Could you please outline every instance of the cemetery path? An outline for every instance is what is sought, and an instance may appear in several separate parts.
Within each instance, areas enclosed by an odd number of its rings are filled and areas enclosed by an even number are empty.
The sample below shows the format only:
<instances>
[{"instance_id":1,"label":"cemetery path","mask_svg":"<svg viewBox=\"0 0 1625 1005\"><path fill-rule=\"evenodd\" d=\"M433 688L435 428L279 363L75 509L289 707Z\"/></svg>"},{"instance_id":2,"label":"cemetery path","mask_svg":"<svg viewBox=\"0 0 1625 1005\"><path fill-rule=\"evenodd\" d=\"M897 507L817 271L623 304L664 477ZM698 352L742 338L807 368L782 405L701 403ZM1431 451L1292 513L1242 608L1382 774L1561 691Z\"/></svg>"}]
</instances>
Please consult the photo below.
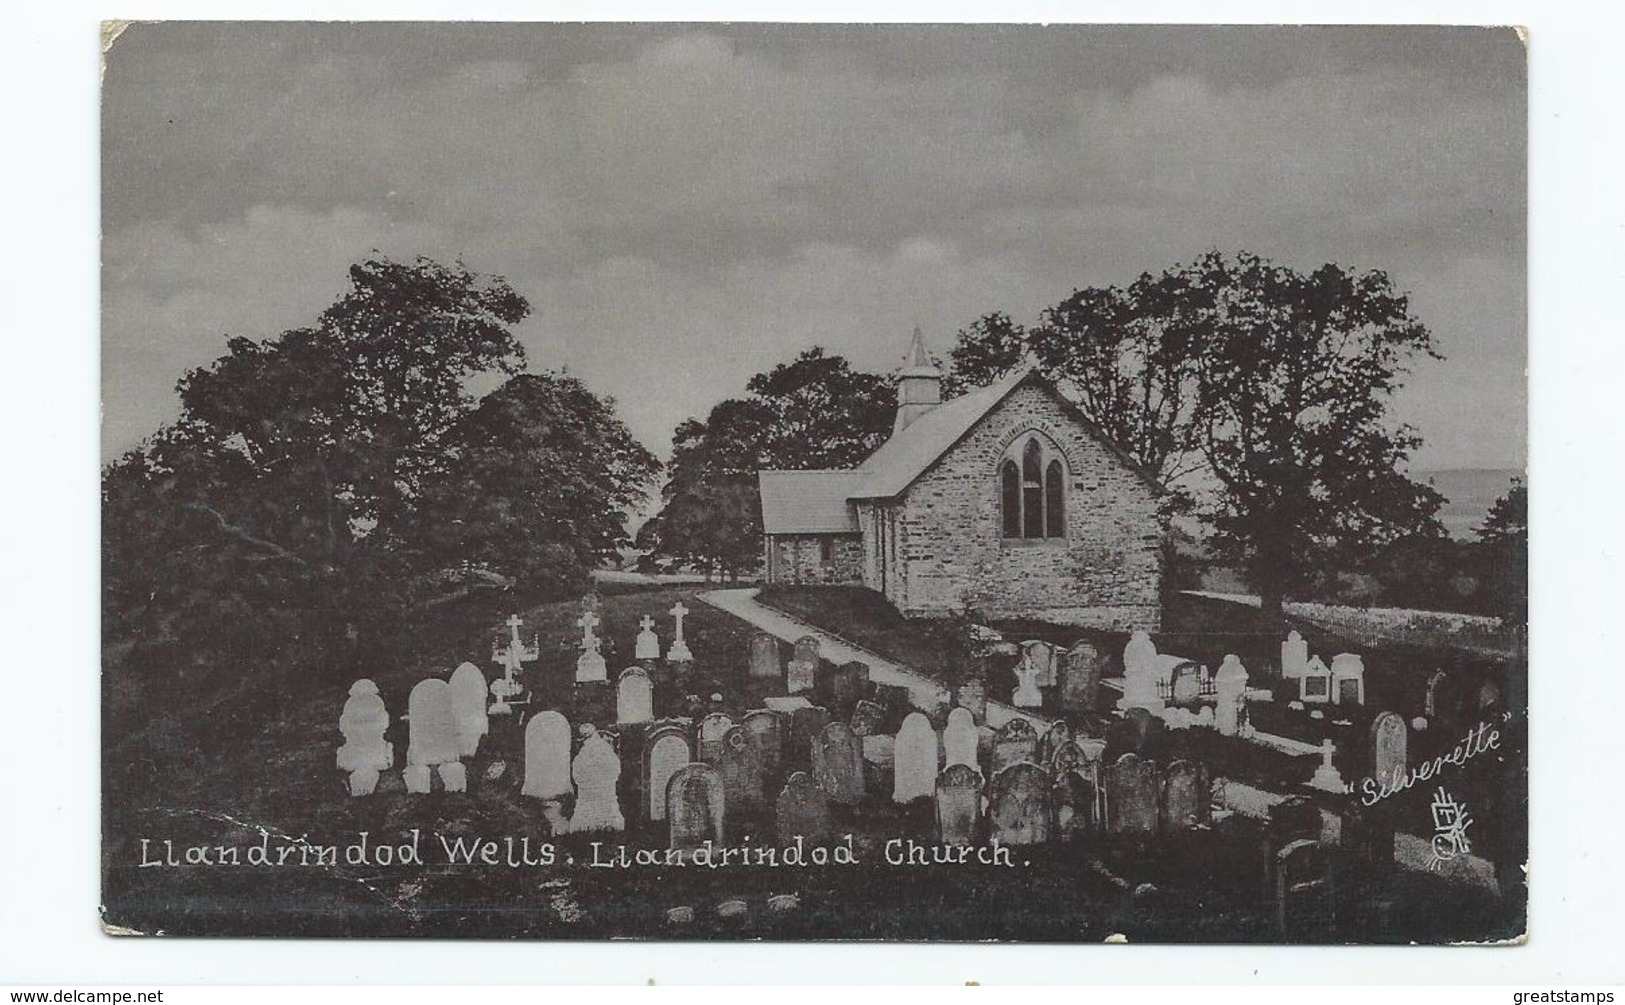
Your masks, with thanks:
<instances>
[{"instance_id":1,"label":"cemetery path","mask_svg":"<svg viewBox=\"0 0 1625 1005\"><path fill-rule=\"evenodd\" d=\"M926 710L935 708L946 697L946 686L918 671L895 662L759 602L756 598L760 591L754 588L712 590L698 594L700 600L784 641L792 643L806 635L819 639L821 656L836 664L859 660L870 667L870 678L873 682L908 688L912 704ZM990 699L987 704L987 723L996 729L1013 718L1026 718L1041 734L1052 725L1051 720Z\"/></svg>"}]
</instances>

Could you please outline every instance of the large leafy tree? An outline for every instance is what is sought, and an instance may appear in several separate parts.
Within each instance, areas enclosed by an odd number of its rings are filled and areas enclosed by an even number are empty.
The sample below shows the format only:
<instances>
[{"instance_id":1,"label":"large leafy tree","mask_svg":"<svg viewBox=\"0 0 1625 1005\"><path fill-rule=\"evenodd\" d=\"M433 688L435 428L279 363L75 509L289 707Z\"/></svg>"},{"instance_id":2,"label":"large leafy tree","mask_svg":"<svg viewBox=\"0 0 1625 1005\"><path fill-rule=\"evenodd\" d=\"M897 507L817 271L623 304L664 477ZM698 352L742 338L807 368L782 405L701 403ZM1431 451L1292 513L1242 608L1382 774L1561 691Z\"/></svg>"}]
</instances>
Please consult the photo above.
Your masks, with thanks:
<instances>
[{"instance_id":1,"label":"large leafy tree","mask_svg":"<svg viewBox=\"0 0 1625 1005\"><path fill-rule=\"evenodd\" d=\"M528 314L528 304L503 281L421 259L409 264L374 258L350 269L351 288L311 326L260 342L233 337L224 356L180 380L181 418L104 472L104 559L109 636L121 628L148 642L166 641L201 664L212 651L243 657L292 645L312 645L319 654L360 650L392 636L391 620L444 591L443 573L454 566L506 584L488 538L508 533L556 558L551 569L574 579L617 541L619 512L648 476L650 462L621 438L608 410L577 385L543 378L506 385L487 409L475 409L469 379L519 374L525 355L510 329ZM556 486L574 491L575 520L567 523L533 497ZM497 448L496 429L512 438ZM477 507L451 489L480 498Z\"/></svg>"},{"instance_id":2,"label":"large leafy tree","mask_svg":"<svg viewBox=\"0 0 1625 1005\"><path fill-rule=\"evenodd\" d=\"M638 545L654 559L732 576L759 563L762 528L756 473L762 468L801 469L856 467L885 439L895 416L895 390L892 378L855 371L847 360L816 347L749 380L746 397L719 402L703 421L689 418L677 427L660 511L639 531Z\"/></svg>"},{"instance_id":3,"label":"large leafy tree","mask_svg":"<svg viewBox=\"0 0 1625 1005\"><path fill-rule=\"evenodd\" d=\"M1529 533L1526 483L1516 478L1506 493L1494 502L1483 523L1477 528L1479 564L1491 608L1495 614L1511 625L1524 625L1527 621L1528 585L1528 553Z\"/></svg>"}]
</instances>

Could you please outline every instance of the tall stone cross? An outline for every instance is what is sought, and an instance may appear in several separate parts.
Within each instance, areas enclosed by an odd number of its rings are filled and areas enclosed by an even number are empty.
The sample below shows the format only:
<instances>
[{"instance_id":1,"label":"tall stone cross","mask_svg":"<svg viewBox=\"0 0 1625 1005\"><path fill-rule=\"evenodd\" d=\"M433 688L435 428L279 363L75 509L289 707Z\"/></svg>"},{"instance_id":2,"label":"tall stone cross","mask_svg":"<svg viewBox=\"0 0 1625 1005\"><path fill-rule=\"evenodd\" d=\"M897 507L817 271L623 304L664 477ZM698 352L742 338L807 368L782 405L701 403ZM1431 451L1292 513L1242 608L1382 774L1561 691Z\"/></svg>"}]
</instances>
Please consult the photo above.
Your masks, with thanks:
<instances>
[{"instance_id":1,"label":"tall stone cross","mask_svg":"<svg viewBox=\"0 0 1625 1005\"><path fill-rule=\"evenodd\" d=\"M689 662L693 661L693 656L686 643L684 635L684 619L689 611L679 600L669 612L675 618L675 626L674 637L667 655L667 660L673 662Z\"/></svg>"},{"instance_id":2,"label":"tall stone cross","mask_svg":"<svg viewBox=\"0 0 1625 1005\"><path fill-rule=\"evenodd\" d=\"M583 629L583 636L580 647L585 651L596 650L598 641L594 633L594 629L600 622L596 614L589 609L583 613L576 623Z\"/></svg>"},{"instance_id":3,"label":"tall stone cross","mask_svg":"<svg viewBox=\"0 0 1625 1005\"><path fill-rule=\"evenodd\" d=\"M535 646L526 648L518 632L523 620L515 613L505 623L510 629L510 642L506 649L493 648L492 661L503 663L505 670L505 679L510 694L517 693L515 676L523 667L523 663L535 661L538 657L538 650Z\"/></svg>"}]
</instances>

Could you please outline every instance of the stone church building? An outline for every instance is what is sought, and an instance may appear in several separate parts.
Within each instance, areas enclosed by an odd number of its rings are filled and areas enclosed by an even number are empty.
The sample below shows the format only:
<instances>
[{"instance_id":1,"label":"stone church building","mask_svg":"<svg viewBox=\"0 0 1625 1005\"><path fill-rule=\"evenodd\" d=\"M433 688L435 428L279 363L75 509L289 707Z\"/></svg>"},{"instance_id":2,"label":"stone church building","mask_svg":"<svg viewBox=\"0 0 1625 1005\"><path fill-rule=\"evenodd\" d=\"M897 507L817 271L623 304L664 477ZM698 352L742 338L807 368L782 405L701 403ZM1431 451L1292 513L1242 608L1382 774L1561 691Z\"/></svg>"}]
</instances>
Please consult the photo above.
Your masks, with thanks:
<instances>
[{"instance_id":1,"label":"stone church building","mask_svg":"<svg viewBox=\"0 0 1625 1005\"><path fill-rule=\"evenodd\" d=\"M767 579L773 583L862 585L879 591L908 616L940 616L975 608L997 618L1027 617L1057 623L1122 628L1159 628L1162 561L1159 486L1118 453L1070 401L1034 369L1023 367L994 384L943 403L941 373L932 363L917 329L899 383L897 415L892 436L855 470L759 471Z\"/></svg>"}]
</instances>

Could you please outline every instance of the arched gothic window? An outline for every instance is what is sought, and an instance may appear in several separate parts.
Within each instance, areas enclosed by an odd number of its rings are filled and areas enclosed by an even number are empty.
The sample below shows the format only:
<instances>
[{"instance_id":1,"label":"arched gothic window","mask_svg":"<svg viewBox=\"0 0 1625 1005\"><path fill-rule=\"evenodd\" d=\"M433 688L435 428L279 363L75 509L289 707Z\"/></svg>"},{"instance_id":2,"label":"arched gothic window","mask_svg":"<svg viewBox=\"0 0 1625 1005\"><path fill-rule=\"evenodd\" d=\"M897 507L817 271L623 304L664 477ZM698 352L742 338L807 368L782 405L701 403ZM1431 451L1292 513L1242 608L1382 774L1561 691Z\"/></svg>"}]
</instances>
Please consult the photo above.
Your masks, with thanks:
<instances>
[{"instance_id":1,"label":"arched gothic window","mask_svg":"<svg viewBox=\"0 0 1625 1005\"><path fill-rule=\"evenodd\" d=\"M999 466L1002 535L1007 539L1064 538L1066 533L1065 502L1065 467L1057 451L1036 435L1008 448L1006 458Z\"/></svg>"}]
</instances>

